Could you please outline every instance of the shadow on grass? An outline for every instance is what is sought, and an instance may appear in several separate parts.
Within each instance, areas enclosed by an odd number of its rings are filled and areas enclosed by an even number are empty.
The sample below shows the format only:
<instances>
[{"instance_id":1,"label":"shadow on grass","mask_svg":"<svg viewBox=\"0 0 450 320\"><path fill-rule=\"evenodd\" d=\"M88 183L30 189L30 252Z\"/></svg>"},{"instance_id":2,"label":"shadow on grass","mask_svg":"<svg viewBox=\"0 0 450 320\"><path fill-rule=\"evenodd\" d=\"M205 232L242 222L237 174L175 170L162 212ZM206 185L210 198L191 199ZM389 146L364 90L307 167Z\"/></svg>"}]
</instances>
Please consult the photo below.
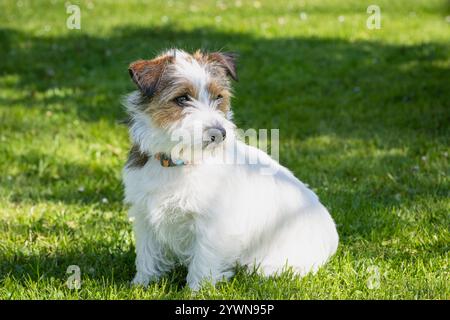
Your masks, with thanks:
<instances>
[{"instance_id":1,"label":"shadow on grass","mask_svg":"<svg viewBox=\"0 0 450 320\"><path fill-rule=\"evenodd\" d=\"M135 256L133 248L125 251L116 248L112 248L111 244L96 241L95 243L87 243L82 247L77 250L72 249L44 255L40 254L27 254L19 253L11 257L0 262L0 284L7 278L12 278L26 287L29 280L36 283L55 280L65 288L65 283L70 276L73 275L73 271L68 273L68 267L74 265L80 268L81 281L93 281L100 285L112 284L122 287L131 287L130 283L134 276L136 270L134 262ZM158 283L168 281L169 287L164 290L173 290L177 291L182 290L186 283L185 279L187 272L185 267L177 266L170 272L165 275Z\"/></svg>"},{"instance_id":2,"label":"shadow on grass","mask_svg":"<svg viewBox=\"0 0 450 320\"><path fill-rule=\"evenodd\" d=\"M359 41L351 42L339 39L299 38L262 39L246 34L226 33L210 29L184 31L171 28L143 28L123 27L118 29L109 37L104 38L75 32L69 36L57 37L37 37L9 29L0 29L0 39L3 49L0 54L0 69L3 75L17 76L17 82L11 84L14 88L26 93L23 98L4 98L1 105L6 106L14 102L44 108L49 105L59 103L85 121L96 121L100 118L115 122L123 116L120 101L121 96L134 88L128 76L127 67L130 62L140 58L149 58L165 48L178 47L190 50L201 48L211 50L223 48L239 52L241 57L239 67L240 81L236 86L236 99L234 105L238 125L242 127L264 127L279 128L292 137L304 136L318 129L341 136L356 136L355 128L365 128L367 132L376 133L379 129L388 130L387 134L401 134L401 128L408 128L434 136L446 133L449 115L445 108L450 94L446 88L448 70L438 64L446 60L448 47L434 43L400 46L375 42ZM44 95L48 90L57 88L66 90L68 95ZM40 100L35 99L40 93L45 96Z\"/></svg>"},{"instance_id":3,"label":"shadow on grass","mask_svg":"<svg viewBox=\"0 0 450 320\"><path fill-rule=\"evenodd\" d=\"M2 184L8 191L8 200L13 203L19 203L26 202L34 204L49 201L55 203L90 205L104 203L106 207L117 209L121 207L123 202L123 191L122 182L120 179L120 167L117 172L111 173L111 168L97 163L86 164L72 161L71 159L59 157L52 155L34 151L30 151L18 156L16 154L16 160L20 165L21 174L16 176L9 181L3 178Z\"/></svg>"},{"instance_id":4,"label":"shadow on grass","mask_svg":"<svg viewBox=\"0 0 450 320\"><path fill-rule=\"evenodd\" d=\"M300 140L317 133L345 138L367 140L377 136L384 147L401 146L414 150L416 136L445 140L448 136L449 112L448 70L439 64L447 59L448 47L437 43L401 46L367 41L350 42L342 39L298 38L261 39L247 34L225 33L210 29L184 31L171 28L142 28L124 27L105 38L77 33L61 37L38 37L10 29L0 29L0 77L13 77L5 86L9 89L21 91L22 97L1 97L0 108L7 108L16 103L44 111L56 104L62 107L56 111L70 114L85 122L107 121L116 122L125 118L119 101L124 94L134 89L126 69L130 62L140 58L150 58L164 48L178 47L190 50L201 48L212 50L223 48L238 52L241 56L239 66L240 81L236 86L234 109L238 126L245 128L280 128L283 139ZM60 160L47 155L30 153L15 161L35 164L46 158L56 173L55 177L30 170L13 186L12 201L48 201L89 204L96 203L106 194L112 206L121 206L121 184L118 177L109 175L104 169ZM16 257L5 266L15 278L33 275L36 279L41 276L33 267L45 268L48 277L66 277L65 271L66 265L82 263L82 269L102 270L95 277L111 278L111 270L104 266L114 266L113 280L124 283L130 280L134 272L134 252L108 252L108 246L99 244L96 251L87 247L79 252L45 256L33 255ZM345 213L347 206L358 206L358 201L380 206L395 206L394 202L387 201L385 196L394 194L399 190L380 185L370 190L339 191L332 202L337 212ZM360 218L365 223L350 232L365 237L382 223L370 216ZM66 182L78 181L77 185L87 184L90 178L105 182L78 194L73 183L64 188ZM332 176L345 175L345 170L340 166L331 167L316 168ZM431 185L422 185L420 189L423 195L433 189ZM383 168L388 157L378 159L377 168ZM63 94L48 94L58 88ZM317 150L318 156L322 153L326 156L328 150ZM405 160L400 157L395 161L399 163ZM347 228L343 240L350 233ZM175 276L177 284L183 282Z\"/></svg>"}]
</instances>

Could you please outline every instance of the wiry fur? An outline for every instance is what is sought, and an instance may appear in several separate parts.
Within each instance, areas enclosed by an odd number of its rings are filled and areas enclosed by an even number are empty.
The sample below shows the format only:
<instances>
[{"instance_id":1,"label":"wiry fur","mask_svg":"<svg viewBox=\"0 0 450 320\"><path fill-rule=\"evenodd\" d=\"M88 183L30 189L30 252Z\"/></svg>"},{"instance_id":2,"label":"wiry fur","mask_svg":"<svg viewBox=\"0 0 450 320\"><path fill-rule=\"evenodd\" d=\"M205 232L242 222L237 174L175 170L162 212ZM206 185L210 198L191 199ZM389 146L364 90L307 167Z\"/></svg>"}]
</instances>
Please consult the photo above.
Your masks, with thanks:
<instances>
[{"instance_id":1,"label":"wiry fur","mask_svg":"<svg viewBox=\"0 0 450 320\"><path fill-rule=\"evenodd\" d=\"M301 275L315 271L335 253L338 243L338 237L334 223L326 208L320 203L318 197L290 172L263 152L236 140L229 106L230 88L228 76L235 78L235 67L229 55L219 59L221 53L205 54L197 52L193 56L178 50L165 52L161 57L168 56L172 57L152 88L153 92L148 97L143 89L129 95L125 103L131 118L130 133L135 157L131 161L136 165L127 165L123 171L125 190L125 201L131 205L129 215L134 218L134 229L136 240L136 275L132 283L146 285L151 280L156 279L180 262L188 267L187 284L197 290L205 279L214 282L231 277L235 264L257 267L264 275L273 275L289 265ZM257 164L231 165L213 152L205 154L200 163L164 169L152 155L158 152L170 153L176 143L170 137L177 128L192 132L194 123L200 122L205 127L219 125L226 129L227 137L221 144L227 159L239 155L253 155L259 160ZM170 102L181 90L192 90L193 98L188 107L182 108ZM213 85L223 92L222 106L209 92ZM157 115L169 107L174 114L161 122ZM261 168L272 168L273 175L261 175ZM138 161L137 155L148 155L145 161Z\"/></svg>"}]
</instances>

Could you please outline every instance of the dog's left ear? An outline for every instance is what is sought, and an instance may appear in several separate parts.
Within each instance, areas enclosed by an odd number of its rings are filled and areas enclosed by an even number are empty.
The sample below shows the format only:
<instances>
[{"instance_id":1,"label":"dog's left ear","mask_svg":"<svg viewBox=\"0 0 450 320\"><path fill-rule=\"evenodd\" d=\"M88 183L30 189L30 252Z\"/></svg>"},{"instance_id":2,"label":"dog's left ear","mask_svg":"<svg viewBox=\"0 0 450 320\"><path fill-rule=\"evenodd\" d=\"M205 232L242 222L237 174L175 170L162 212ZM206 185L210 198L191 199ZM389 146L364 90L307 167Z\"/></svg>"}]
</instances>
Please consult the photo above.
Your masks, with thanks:
<instances>
[{"instance_id":1,"label":"dog's left ear","mask_svg":"<svg viewBox=\"0 0 450 320\"><path fill-rule=\"evenodd\" d=\"M237 53L229 52L214 52L209 54L209 57L212 61L216 62L220 65L225 69L227 73L233 80L238 81L238 77L236 71L236 65L237 57L238 57Z\"/></svg>"},{"instance_id":2,"label":"dog's left ear","mask_svg":"<svg viewBox=\"0 0 450 320\"><path fill-rule=\"evenodd\" d=\"M173 56L161 56L163 57L158 57L152 60L139 60L131 63L128 69L130 76L142 93L148 97L152 97L155 93L158 88L159 81L168 63L173 61Z\"/></svg>"}]
</instances>

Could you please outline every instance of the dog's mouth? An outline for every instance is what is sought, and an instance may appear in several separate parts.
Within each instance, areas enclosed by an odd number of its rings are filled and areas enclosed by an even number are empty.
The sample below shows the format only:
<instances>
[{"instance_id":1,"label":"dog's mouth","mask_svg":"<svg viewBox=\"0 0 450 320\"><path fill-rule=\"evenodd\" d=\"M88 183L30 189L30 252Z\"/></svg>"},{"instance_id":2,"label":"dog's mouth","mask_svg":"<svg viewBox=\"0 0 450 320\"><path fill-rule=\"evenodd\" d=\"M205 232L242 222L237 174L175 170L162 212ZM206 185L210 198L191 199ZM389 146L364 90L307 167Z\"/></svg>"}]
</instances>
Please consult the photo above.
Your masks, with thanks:
<instances>
[{"instance_id":1,"label":"dog's mouth","mask_svg":"<svg viewBox=\"0 0 450 320\"><path fill-rule=\"evenodd\" d=\"M204 141L202 145L202 149L205 150L211 150L219 147L222 143L222 141L218 142L214 141Z\"/></svg>"}]
</instances>

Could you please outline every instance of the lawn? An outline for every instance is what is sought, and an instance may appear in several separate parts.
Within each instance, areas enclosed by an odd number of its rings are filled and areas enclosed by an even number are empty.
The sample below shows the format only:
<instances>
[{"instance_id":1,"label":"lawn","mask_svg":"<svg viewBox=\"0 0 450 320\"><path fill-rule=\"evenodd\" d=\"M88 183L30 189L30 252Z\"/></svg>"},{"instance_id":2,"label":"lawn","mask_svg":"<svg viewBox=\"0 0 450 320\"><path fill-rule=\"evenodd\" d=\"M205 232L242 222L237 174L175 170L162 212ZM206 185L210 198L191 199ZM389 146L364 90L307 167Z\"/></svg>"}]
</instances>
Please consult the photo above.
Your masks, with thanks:
<instances>
[{"instance_id":1,"label":"lawn","mask_svg":"<svg viewBox=\"0 0 450 320\"><path fill-rule=\"evenodd\" d=\"M0 299L344 299L450 299L449 246L450 242L449 153L450 130L450 8L447 1L424 0L374 1L349 0L165 1L70 1L81 7L81 30L71 30L66 27L65 1L5 0L0 6ZM336 220L341 241L337 254L317 274L299 278L287 272L279 277L264 279L241 268L230 282L206 287L196 294L185 287L186 270L181 267L146 289L129 287L134 271L134 239L122 200L121 169L126 159L129 145L124 111L120 103L122 96L135 88L127 73L127 64L139 58L148 58L168 47L237 51L240 56L233 103L236 123L241 128L280 128L280 161L316 192ZM375 2L381 9L381 30L366 28L367 7ZM80 289L69 289L66 284L70 264L80 266L82 284Z\"/></svg>"}]
</instances>

